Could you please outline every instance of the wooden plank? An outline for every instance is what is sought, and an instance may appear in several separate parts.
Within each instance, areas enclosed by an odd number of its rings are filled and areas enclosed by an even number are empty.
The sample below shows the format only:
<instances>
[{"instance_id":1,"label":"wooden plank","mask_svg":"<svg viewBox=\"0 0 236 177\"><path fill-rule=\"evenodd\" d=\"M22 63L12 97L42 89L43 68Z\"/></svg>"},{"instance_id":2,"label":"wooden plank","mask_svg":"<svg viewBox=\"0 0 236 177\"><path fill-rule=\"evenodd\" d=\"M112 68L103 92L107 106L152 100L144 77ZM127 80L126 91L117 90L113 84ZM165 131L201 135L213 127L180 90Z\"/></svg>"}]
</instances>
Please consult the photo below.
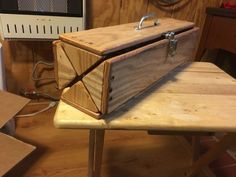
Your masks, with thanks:
<instances>
[{"instance_id":1,"label":"wooden plank","mask_svg":"<svg viewBox=\"0 0 236 177\"><path fill-rule=\"evenodd\" d=\"M1 149L0 154L0 164L1 162L0 171L0 175L3 176L4 176L4 174L12 168L18 163L22 160L33 151L34 151L35 147L31 145L27 144L12 137L2 133L0 133L0 138L1 146L0 144Z\"/></svg>"},{"instance_id":2,"label":"wooden plank","mask_svg":"<svg viewBox=\"0 0 236 177\"><path fill-rule=\"evenodd\" d=\"M176 38L178 41L178 45L175 57L167 57L168 40L163 40L128 53L109 60L107 61L111 63L111 70L110 87L113 91L109 94L108 113L109 113L133 97L142 92L148 87L152 84L158 80L171 70L180 64L184 62L189 61L192 59L193 52L195 48L195 43L198 29L193 29L193 30L177 35Z\"/></svg>"},{"instance_id":3,"label":"wooden plank","mask_svg":"<svg viewBox=\"0 0 236 177\"><path fill-rule=\"evenodd\" d=\"M124 0L126 1L121 1L122 3L120 10L120 24L128 23L132 22L136 22L140 20L142 17L142 16L146 15L147 12L148 2L147 0Z\"/></svg>"},{"instance_id":4,"label":"wooden plank","mask_svg":"<svg viewBox=\"0 0 236 177\"><path fill-rule=\"evenodd\" d=\"M109 93L113 90L110 87L110 79L111 75L110 77L111 71L110 73L111 68L111 64L110 66L109 62L105 61L104 64L104 73L103 88L102 97L101 112L104 114L107 112L108 104Z\"/></svg>"},{"instance_id":5,"label":"wooden plank","mask_svg":"<svg viewBox=\"0 0 236 177\"><path fill-rule=\"evenodd\" d=\"M102 91L103 93L103 80L105 76L104 75L104 62L98 66L93 70L90 72L84 77L83 77L82 81L87 89L90 95L99 111L101 111Z\"/></svg>"},{"instance_id":6,"label":"wooden plank","mask_svg":"<svg viewBox=\"0 0 236 177\"><path fill-rule=\"evenodd\" d=\"M60 41L55 41L53 44L54 53L54 57L55 69L54 67L55 72L55 76L57 83L59 89L62 89L66 87L77 75L77 74L74 69L69 60L62 47L62 45Z\"/></svg>"},{"instance_id":7,"label":"wooden plank","mask_svg":"<svg viewBox=\"0 0 236 177\"><path fill-rule=\"evenodd\" d=\"M148 21L144 23L148 26L141 30L135 30L135 26L139 23L132 23L115 26L95 29L65 34L60 35L60 39L65 42L87 50L100 55L105 55L109 53L130 47L134 45L149 41L157 38L161 36L168 31L172 31L174 32L183 30L194 26L194 24L190 22L182 21L177 20L169 18L160 19L160 24L156 26L153 26L153 21Z\"/></svg>"},{"instance_id":8,"label":"wooden plank","mask_svg":"<svg viewBox=\"0 0 236 177\"><path fill-rule=\"evenodd\" d=\"M114 25L118 25L120 17L119 19L120 14L119 12L120 10L121 0L112 0L106 1L108 0L88 0L86 1L87 5L87 12L88 16L87 20L88 24L88 28L96 28L101 27Z\"/></svg>"},{"instance_id":9,"label":"wooden plank","mask_svg":"<svg viewBox=\"0 0 236 177\"><path fill-rule=\"evenodd\" d=\"M79 76L86 72L87 70L97 62L102 59L102 57L94 54L85 50L79 48L69 44L63 42L62 45L63 48L71 63L74 69Z\"/></svg>"},{"instance_id":10,"label":"wooden plank","mask_svg":"<svg viewBox=\"0 0 236 177\"><path fill-rule=\"evenodd\" d=\"M82 108L87 109L95 113L99 111L98 110L96 106L90 96L90 95L84 85L81 81L80 81L75 84L69 89L68 89L62 94L62 98L61 99L71 104L72 103L73 103L72 105L78 108L84 107Z\"/></svg>"}]
</instances>

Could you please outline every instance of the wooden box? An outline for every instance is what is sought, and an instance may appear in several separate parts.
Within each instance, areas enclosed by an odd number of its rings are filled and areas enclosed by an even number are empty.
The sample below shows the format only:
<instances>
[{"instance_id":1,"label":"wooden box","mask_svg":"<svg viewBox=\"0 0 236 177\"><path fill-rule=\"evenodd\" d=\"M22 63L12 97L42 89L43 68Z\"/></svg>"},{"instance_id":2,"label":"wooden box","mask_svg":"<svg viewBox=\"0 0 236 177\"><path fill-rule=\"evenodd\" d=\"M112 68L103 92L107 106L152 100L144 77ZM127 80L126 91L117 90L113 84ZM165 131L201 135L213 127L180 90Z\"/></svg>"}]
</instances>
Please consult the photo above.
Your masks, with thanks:
<instances>
[{"instance_id":1,"label":"wooden box","mask_svg":"<svg viewBox=\"0 0 236 177\"><path fill-rule=\"evenodd\" d=\"M132 23L108 27L94 29L60 35L60 40L54 42L54 48L57 84L60 89L66 88L63 93L61 99L73 106L91 115L96 118L100 118L103 114L108 114L145 90L171 70L184 62L189 61L193 58L193 54L197 37L198 28L195 28L193 23L169 18L162 18L158 22L148 21L138 23ZM139 24L141 29L136 28Z\"/></svg>"}]
</instances>

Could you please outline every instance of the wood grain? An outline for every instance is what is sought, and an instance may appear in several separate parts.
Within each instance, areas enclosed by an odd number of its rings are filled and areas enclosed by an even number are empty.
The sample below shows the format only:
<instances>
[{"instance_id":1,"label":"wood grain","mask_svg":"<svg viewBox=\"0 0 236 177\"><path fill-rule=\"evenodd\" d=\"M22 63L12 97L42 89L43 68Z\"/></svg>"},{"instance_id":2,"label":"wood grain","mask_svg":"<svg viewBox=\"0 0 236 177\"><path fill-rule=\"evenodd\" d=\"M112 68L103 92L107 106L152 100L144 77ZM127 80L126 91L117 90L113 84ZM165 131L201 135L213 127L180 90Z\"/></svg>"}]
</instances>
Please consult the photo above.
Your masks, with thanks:
<instances>
[{"instance_id":1,"label":"wood grain","mask_svg":"<svg viewBox=\"0 0 236 177\"><path fill-rule=\"evenodd\" d=\"M88 23L88 28L95 28L107 26L116 25L120 23L119 21L120 19L120 10L121 0L108 0L110 1L104 0L87 0L87 8L89 16L87 21Z\"/></svg>"},{"instance_id":2,"label":"wood grain","mask_svg":"<svg viewBox=\"0 0 236 177\"><path fill-rule=\"evenodd\" d=\"M82 81L87 89L90 95L97 107L100 112L101 110L102 95L103 89L103 81L105 76L104 75L104 62L98 66L93 70L90 72L84 77L83 77Z\"/></svg>"},{"instance_id":3,"label":"wood grain","mask_svg":"<svg viewBox=\"0 0 236 177\"><path fill-rule=\"evenodd\" d=\"M0 156L1 157L0 160L1 165L0 168L0 174L3 175L12 168L18 163L22 160L33 151L35 150L35 147L29 144L27 144L12 137L8 135L1 133L0 134L1 149Z\"/></svg>"},{"instance_id":4,"label":"wood grain","mask_svg":"<svg viewBox=\"0 0 236 177\"><path fill-rule=\"evenodd\" d=\"M59 89L62 89L66 87L77 75L77 74L74 69L69 59L65 53L64 48L63 50L62 45L60 41L56 41L53 43L54 51L54 67L55 75L57 83Z\"/></svg>"},{"instance_id":5,"label":"wood grain","mask_svg":"<svg viewBox=\"0 0 236 177\"><path fill-rule=\"evenodd\" d=\"M182 0L183 2L184 3L174 5L173 8L173 13L172 17L178 19L183 20L183 19L185 20L194 22L194 21L196 17L195 17L197 12L199 3L204 3L203 1L201 2L197 0L190 0L192 1L186 0ZM196 24L197 26L200 24Z\"/></svg>"},{"instance_id":6,"label":"wood grain","mask_svg":"<svg viewBox=\"0 0 236 177\"><path fill-rule=\"evenodd\" d=\"M150 13L154 13L156 14L158 18L166 17L170 17L172 16L172 12L173 6L167 7L160 6L156 0L149 0L147 12Z\"/></svg>"},{"instance_id":7,"label":"wood grain","mask_svg":"<svg viewBox=\"0 0 236 177\"><path fill-rule=\"evenodd\" d=\"M63 42L62 45L63 48L74 69L79 76L86 72L87 70L97 62L102 59L102 57L94 54L85 50L82 49L69 44Z\"/></svg>"},{"instance_id":8,"label":"wood grain","mask_svg":"<svg viewBox=\"0 0 236 177\"><path fill-rule=\"evenodd\" d=\"M168 40L163 40L128 53L109 60L107 61L111 63L111 77L114 78L110 82L110 87L113 91L109 94L108 113L109 113L130 99L136 96L142 92L153 83L158 80L171 70L180 64L184 62L192 60L192 58L195 47L197 37L197 33L198 29L194 29L187 32L177 35L176 38L178 41L178 45L175 57L168 57L167 54Z\"/></svg>"},{"instance_id":9,"label":"wood grain","mask_svg":"<svg viewBox=\"0 0 236 177\"><path fill-rule=\"evenodd\" d=\"M201 27L202 30L205 21L206 15L206 7L220 7L220 6L222 2L222 0L208 0L210 1L205 2L207 1L203 2L205 1L198 1L198 5L197 6L198 11L196 11L196 16L195 14L194 22L195 22L197 26Z\"/></svg>"},{"instance_id":10,"label":"wood grain","mask_svg":"<svg viewBox=\"0 0 236 177\"><path fill-rule=\"evenodd\" d=\"M4 60L6 72L6 78L7 90L11 92L17 91L18 95L21 89L26 87L34 87L34 83L31 79L31 75L33 66L34 59L32 51L28 50L29 46L31 46L33 42L25 42L18 43L15 41L4 41L3 46L3 50Z\"/></svg>"},{"instance_id":11,"label":"wood grain","mask_svg":"<svg viewBox=\"0 0 236 177\"><path fill-rule=\"evenodd\" d=\"M72 105L77 107L78 108L82 107L96 113L98 110L96 106L90 96L90 95L84 85L81 81L80 81L75 84L69 89L66 90L62 95L61 99L67 102L72 103L73 103Z\"/></svg>"},{"instance_id":12,"label":"wood grain","mask_svg":"<svg viewBox=\"0 0 236 177\"><path fill-rule=\"evenodd\" d=\"M173 18L185 20L193 22L197 25L196 26L200 27L200 31L199 40L202 34L203 26L205 21L206 15L205 10L206 12L206 7L220 7L222 0L211 0L207 1L189 0L182 0L183 3L174 5L173 10L172 18L173 16Z\"/></svg>"},{"instance_id":13,"label":"wood grain","mask_svg":"<svg viewBox=\"0 0 236 177\"><path fill-rule=\"evenodd\" d=\"M128 23L133 22L138 22L142 17L142 16L146 15L147 12L148 2L147 0L123 0L122 3L120 10L120 24Z\"/></svg>"},{"instance_id":14,"label":"wood grain","mask_svg":"<svg viewBox=\"0 0 236 177\"><path fill-rule=\"evenodd\" d=\"M151 89L129 103L118 111L114 112L100 120L96 120L90 116L62 102L59 105L54 120L56 126L62 128L93 128L137 130L143 130L188 131L213 132L235 132L236 123L233 115L236 115L236 84L235 79L225 73L214 65L209 63L200 62L186 64L179 67L168 75L155 85ZM198 88L203 88L200 90L196 89Z\"/></svg>"},{"instance_id":15,"label":"wood grain","mask_svg":"<svg viewBox=\"0 0 236 177\"><path fill-rule=\"evenodd\" d=\"M139 23L132 23L115 26L95 29L88 30L79 32L71 33L60 35L60 39L64 42L68 43L87 50L99 55L105 55L118 50L124 49L128 47L155 39L163 35L164 32L170 31L177 32L194 26L194 24L190 22L177 20L169 18L164 18L159 20L160 24L156 26L153 26L153 21L149 21L144 24L148 25L144 29L140 30L135 30L135 26Z\"/></svg>"},{"instance_id":16,"label":"wood grain","mask_svg":"<svg viewBox=\"0 0 236 177\"><path fill-rule=\"evenodd\" d=\"M100 177L101 175L101 168L102 164L103 150L104 142L105 130L89 130L91 131L95 131L95 134L94 139L90 139L89 141L91 144L91 141L95 143L93 148L94 152L94 154L88 154L90 155L88 156L93 155L94 160L94 164L89 164L89 168L93 167L93 175L88 177ZM93 147L88 147L91 148Z\"/></svg>"}]
</instances>

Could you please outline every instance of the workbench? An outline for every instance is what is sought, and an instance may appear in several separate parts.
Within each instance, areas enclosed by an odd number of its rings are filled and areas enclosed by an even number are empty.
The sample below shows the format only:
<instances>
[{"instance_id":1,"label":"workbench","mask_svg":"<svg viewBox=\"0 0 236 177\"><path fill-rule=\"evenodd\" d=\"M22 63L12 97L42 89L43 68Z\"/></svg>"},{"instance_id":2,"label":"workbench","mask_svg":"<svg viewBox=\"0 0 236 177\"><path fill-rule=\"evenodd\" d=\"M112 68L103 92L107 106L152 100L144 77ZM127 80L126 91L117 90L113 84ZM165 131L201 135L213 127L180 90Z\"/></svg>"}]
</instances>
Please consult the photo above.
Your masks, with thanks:
<instances>
[{"instance_id":1,"label":"workbench","mask_svg":"<svg viewBox=\"0 0 236 177\"><path fill-rule=\"evenodd\" d=\"M233 140L236 136L236 83L234 79L223 71L211 63L197 62L182 65L178 67L156 83L151 86L148 91L131 100L129 103L101 119L97 120L60 100L54 119L54 123L57 128L72 129L90 129L89 146L89 177L99 177L100 174L105 131L112 130L138 130L162 132L172 135L177 135L185 133L195 135L205 133L223 132L227 133L219 143L196 161L185 175L191 177L198 173L202 167L206 166L233 143Z\"/></svg>"}]
</instances>

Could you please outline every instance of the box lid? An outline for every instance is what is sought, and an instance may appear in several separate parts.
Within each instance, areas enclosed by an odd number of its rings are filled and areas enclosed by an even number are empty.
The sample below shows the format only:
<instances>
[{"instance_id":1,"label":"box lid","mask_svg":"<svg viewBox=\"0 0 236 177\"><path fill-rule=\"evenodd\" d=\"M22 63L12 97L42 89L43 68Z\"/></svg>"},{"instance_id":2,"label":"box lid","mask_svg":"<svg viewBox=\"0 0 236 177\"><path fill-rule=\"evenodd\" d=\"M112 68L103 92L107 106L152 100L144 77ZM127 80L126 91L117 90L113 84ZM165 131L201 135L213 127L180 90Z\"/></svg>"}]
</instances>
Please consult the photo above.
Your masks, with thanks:
<instances>
[{"instance_id":1,"label":"box lid","mask_svg":"<svg viewBox=\"0 0 236 177\"><path fill-rule=\"evenodd\" d=\"M104 55L130 47L145 42L161 37L165 33L169 31L177 32L191 28L194 26L194 23L175 19L171 18L163 18L159 20L159 24L155 26L153 21L144 21L144 28L140 30L134 29L138 26L139 22L119 25L115 26L99 28L88 30L73 33L69 33L60 35L60 39L63 41L84 49L90 51L99 55Z\"/></svg>"},{"instance_id":2,"label":"box lid","mask_svg":"<svg viewBox=\"0 0 236 177\"><path fill-rule=\"evenodd\" d=\"M0 133L0 150L1 148L0 155L0 176L2 176L19 162L25 157L32 152L35 148L34 146L24 143L12 137L2 133ZM0 128L1 128L20 111L30 100L10 93L2 91L0 91L0 107L1 105L0 112Z\"/></svg>"}]
</instances>

